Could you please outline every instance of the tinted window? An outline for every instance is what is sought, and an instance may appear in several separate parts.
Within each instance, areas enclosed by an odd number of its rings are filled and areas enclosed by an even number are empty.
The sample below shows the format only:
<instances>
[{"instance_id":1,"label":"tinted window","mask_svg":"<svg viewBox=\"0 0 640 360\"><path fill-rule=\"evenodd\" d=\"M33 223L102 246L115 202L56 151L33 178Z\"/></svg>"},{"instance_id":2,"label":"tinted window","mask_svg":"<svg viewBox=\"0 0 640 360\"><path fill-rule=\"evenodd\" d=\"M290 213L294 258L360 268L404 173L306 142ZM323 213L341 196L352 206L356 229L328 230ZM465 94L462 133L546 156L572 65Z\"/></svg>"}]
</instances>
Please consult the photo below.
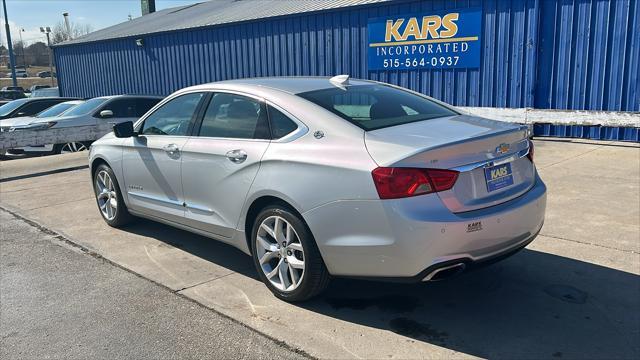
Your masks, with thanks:
<instances>
[{"instance_id":1,"label":"tinted window","mask_svg":"<svg viewBox=\"0 0 640 360\"><path fill-rule=\"evenodd\" d=\"M142 99L137 99L136 106L136 117L141 117L160 101L162 99L144 98L140 98Z\"/></svg>"},{"instance_id":2,"label":"tinted window","mask_svg":"<svg viewBox=\"0 0 640 360\"><path fill-rule=\"evenodd\" d=\"M93 98L71 109L63 115L68 116L76 116L88 114L96 110L103 103L109 99L107 98Z\"/></svg>"},{"instance_id":3,"label":"tinted window","mask_svg":"<svg viewBox=\"0 0 640 360\"><path fill-rule=\"evenodd\" d=\"M327 89L298 94L300 96L332 112L366 130L371 130L447 116L457 115L457 113L424 97L406 91L383 85L362 85L358 86L348 86L345 90L338 88Z\"/></svg>"},{"instance_id":4,"label":"tinted window","mask_svg":"<svg viewBox=\"0 0 640 360\"><path fill-rule=\"evenodd\" d=\"M60 102L59 101L49 100L47 101L38 101L27 104L18 111L25 116L29 116L34 115Z\"/></svg>"},{"instance_id":5,"label":"tinted window","mask_svg":"<svg viewBox=\"0 0 640 360\"><path fill-rule=\"evenodd\" d=\"M199 135L209 137L233 138L246 139L269 139L269 130L264 107L261 103L255 100L244 96L232 94L217 93L213 96L205 113L200 130Z\"/></svg>"},{"instance_id":6,"label":"tinted window","mask_svg":"<svg viewBox=\"0 0 640 360\"><path fill-rule=\"evenodd\" d=\"M166 135L183 136L188 135L189 125L196 109L204 93L193 93L180 96L169 101L156 110L148 117L145 120L140 133L144 135Z\"/></svg>"},{"instance_id":7,"label":"tinted window","mask_svg":"<svg viewBox=\"0 0 640 360\"><path fill-rule=\"evenodd\" d=\"M296 130L298 126L287 116L278 110L273 107L269 106L268 108L271 127L272 138L277 139L281 138Z\"/></svg>"},{"instance_id":8,"label":"tinted window","mask_svg":"<svg viewBox=\"0 0 640 360\"><path fill-rule=\"evenodd\" d=\"M114 113L113 117L122 118L138 118L145 114L148 110L160 101L160 99L134 98L125 98L123 99L117 99L105 105L100 111L105 110L110 110Z\"/></svg>"}]
</instances>

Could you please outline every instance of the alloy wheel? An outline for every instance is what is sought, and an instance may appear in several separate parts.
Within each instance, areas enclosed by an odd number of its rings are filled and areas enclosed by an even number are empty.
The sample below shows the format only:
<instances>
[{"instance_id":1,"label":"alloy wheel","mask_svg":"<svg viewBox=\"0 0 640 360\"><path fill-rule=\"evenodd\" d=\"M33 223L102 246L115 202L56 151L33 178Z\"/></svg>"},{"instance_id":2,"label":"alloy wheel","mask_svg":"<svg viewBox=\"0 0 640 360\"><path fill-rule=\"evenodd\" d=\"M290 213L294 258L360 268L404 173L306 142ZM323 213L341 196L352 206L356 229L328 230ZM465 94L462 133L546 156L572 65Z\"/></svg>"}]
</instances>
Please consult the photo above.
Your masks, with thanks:
<instances>
[{"instance_id":1,"label":"alloy wheel","mask_svg":"<svg viewBox=\"0 0 640 360\"><path fill-rule=\"evenodd\" d=\"M107 171L101 170L96 176L95 180L96 186L96 194L100 210L103 216L109 221L113 220L116 216L118 204L117 197L114 184L110 176Z\"/></svg>"},{"instance_id":2,"label":"alloy wheel","mask_svg":"<svg viewBox=\"0 0 640 360\"><path fill-rule=\"evenodd\" d=\"M64 144L61 149L60 153L70 153L83 151L88 149L87 148L83 143L79 142L70 142L65 144Z\"/></svg>"},{"instance_id":3,"label":"alloy wheel","mask_svg":"<svg viewBox=\"0 0 640 360\"><path fill-rule=\"evenodd\" d=\"M289 292L295 290L302 282L305 272L305 264L303 247L298 235L292 225L281 216L270 216L263 220L257 231L256 242L256 251L259 263L264 274L273 286L282 291Z\"/></svg>"}]
</instances>

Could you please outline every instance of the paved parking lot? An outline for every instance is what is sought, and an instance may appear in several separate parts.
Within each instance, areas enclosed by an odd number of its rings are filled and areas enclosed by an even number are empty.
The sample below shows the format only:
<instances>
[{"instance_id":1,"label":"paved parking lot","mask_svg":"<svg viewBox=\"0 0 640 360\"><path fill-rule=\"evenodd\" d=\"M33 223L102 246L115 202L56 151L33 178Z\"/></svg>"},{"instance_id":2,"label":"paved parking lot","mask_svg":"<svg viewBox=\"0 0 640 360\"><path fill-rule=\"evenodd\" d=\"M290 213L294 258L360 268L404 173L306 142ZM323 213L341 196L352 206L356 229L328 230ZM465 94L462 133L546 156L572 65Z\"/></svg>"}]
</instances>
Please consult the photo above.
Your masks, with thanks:
<instances>
[{"instance_id":1,"label":"paved parking lot","mask_svg":"<svg viewBox=\"0 0 640 360\"><path fill-rule=\"evenodd\" d=\"M85 154L67 156L63 162L76 170L52 173L47 166L63 158L24 159L0 164L0 206L57 232L70 240L129 270L277 339L317 357L328 358L502 357L515 358L640 358L640 259L640 147L636 144L558 140L536 140L536 163L549 191L546 222L539 237L519 254L493 266L439 283L405 285L336 279L322 298L292 306L273 297L257 278L249 257L229 246L154 222L142 220L124 230L109 229L101 219L94 202L87 169L79 168ZM39 169L35 177L24 169Z\"/></svg>"}]
</instances>

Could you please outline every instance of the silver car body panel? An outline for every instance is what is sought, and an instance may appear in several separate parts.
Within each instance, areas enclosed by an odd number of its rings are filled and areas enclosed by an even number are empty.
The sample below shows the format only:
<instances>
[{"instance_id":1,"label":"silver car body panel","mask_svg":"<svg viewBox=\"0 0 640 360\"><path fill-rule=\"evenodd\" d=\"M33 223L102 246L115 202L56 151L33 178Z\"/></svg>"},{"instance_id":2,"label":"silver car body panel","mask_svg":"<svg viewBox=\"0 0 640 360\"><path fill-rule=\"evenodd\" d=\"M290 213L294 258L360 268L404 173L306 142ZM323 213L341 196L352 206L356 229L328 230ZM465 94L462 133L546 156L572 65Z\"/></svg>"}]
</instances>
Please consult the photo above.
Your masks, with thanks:
<instances>
[{"instance_id":1,"label":"silver car body panel","mask_svg":"<svg viewBox=\"0 0 640 360\"><path fill-rule=\"evenodd\" d=\"M250 254L244 230L251 227L245 219L252 204L266 197L275 197L289 204L301 215L313 234L330 273L336 275L390 277L414 277L429 266L454 259L480 260L523 244L538 232L544 220L546 190L527 154L526 130L519 126L463 115L430 120L367 132L323 108L294 94L300 92L318 90L334 86L327 78L268 78L229 81L195 86L174 93L153 108L134 125L139 128L147 116L172 99L189 92L230 92L260 99L282 110L298 125L298 130L279 140L247 140L195 137L141 136L137 138L117 139L111 134L93 143L90 154L90 162L99 158L111 165L119 182L126 203L132 213L166 223L231 244ZM402 199L380 200L371 173L377 166L458 168L462 171L455 187L448 191ZM501 161L509 161L513 166L515 185L490 195L480 192L478 170ZM247 155L245 161L236 164L225 155L233 150L241 150ZM178 145L180 157L173 159L161 148L171 143ZM510 145L509 153L491 154L503 142ZM463 189L472 185L474 196L468 196ZM350 80L350 84L372 84L365 80Z\"/></svg>"}]
</instances>

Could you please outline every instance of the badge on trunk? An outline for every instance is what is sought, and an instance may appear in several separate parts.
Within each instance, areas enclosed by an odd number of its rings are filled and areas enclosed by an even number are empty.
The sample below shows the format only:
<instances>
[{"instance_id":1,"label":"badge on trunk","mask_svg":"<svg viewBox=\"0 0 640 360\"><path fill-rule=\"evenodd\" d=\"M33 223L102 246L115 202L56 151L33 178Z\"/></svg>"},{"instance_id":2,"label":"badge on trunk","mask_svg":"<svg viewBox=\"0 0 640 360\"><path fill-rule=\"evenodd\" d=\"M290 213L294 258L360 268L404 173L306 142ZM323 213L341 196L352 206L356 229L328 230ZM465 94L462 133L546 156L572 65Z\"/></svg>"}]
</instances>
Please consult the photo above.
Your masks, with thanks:
<instances>
[{"instance_id":1,"label":"badge on trunk","mask_svg":"<svg viewBox=\"0 0 640 360\"><path fill-rule=\"evenodd\" d=\"M495 149L495 153L498 155L500 155L504 154L508 152L510 148L510 145L506 143L502 143Z\"/></svg>"}]
</instances>

